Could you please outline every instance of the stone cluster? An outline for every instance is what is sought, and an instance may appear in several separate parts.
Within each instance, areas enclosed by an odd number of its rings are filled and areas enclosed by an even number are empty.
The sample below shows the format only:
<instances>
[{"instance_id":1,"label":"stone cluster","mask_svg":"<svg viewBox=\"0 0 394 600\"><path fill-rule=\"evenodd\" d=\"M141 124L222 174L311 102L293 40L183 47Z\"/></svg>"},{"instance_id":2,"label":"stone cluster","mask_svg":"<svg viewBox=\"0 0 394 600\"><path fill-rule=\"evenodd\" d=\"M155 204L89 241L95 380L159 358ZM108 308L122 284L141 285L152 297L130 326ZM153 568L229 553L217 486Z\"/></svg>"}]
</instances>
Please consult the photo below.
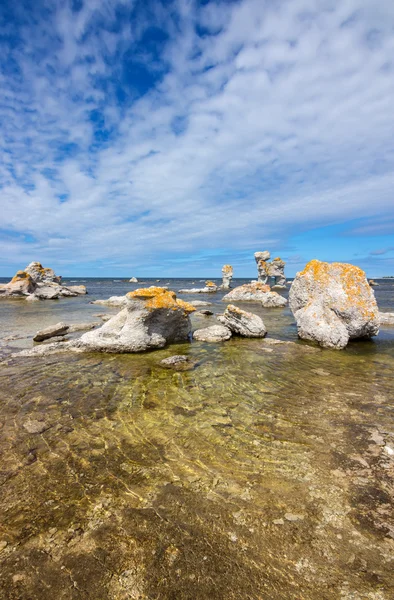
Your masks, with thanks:
<instances>
[{"instance_id":1,"label":"stone cluster","mask_svg":"<svg viewBox=\"0 0 394 600\"><path fill-rule=\"evenodd\" d=\"M281 289L286 289L286 278L284 274L285 262L279 257L275 258L270 262L270 251L265 251L263 252L256 252L254 255L257 266L258 274L258 282L265 284L269 283L271 279L274 279L274 288Z\"/></svg>"},{"instance_id":2,"label":"stone cluster","mask_svg":"<svg viewBox=\"0 0 394 600\"><path fill-rule=\"evenodd\" d=\"M4 285L0 286L0 297L25 297L27 300L32 301L43 299L57 299L60 297L66 297L82 295L87 293L86 287L82 285L78 286L67 286L61 285L61 277L56 275L52 269L43 267L40 262L32 262L23 270L17 272L10 282Z\"/></svg>"}]
</instances>

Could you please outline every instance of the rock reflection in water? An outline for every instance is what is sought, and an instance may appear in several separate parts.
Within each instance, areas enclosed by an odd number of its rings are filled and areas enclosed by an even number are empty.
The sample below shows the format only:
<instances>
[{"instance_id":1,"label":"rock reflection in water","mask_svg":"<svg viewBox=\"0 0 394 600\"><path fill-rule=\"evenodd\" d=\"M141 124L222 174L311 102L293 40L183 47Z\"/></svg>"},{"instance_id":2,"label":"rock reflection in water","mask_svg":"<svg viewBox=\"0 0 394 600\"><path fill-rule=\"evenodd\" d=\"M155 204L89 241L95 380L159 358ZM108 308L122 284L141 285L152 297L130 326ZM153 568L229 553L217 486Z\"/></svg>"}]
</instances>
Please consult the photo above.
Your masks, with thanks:
<instances>
[{"instance_id":1,"label":"rock reflection in water","mask_svg":"<svg viewBox=\"0 0 394 600\"><path fill-rule=\"evenodd\" d=\"M388 599L394 597L393 564L393 458L388 449L394 448L392 355L389 350L374 354L373 343L359 344L342 353L313 349L300 343L270 344L269 340L238 340L221 345L179 345L150 354L127 356L83 355L17 360L1 367L1 471L0 598L27 599L211 599ZM199 366L192 371L175 372L159 367L160 360L173 354L188 354Z\"/></svg>"}]
</instances>

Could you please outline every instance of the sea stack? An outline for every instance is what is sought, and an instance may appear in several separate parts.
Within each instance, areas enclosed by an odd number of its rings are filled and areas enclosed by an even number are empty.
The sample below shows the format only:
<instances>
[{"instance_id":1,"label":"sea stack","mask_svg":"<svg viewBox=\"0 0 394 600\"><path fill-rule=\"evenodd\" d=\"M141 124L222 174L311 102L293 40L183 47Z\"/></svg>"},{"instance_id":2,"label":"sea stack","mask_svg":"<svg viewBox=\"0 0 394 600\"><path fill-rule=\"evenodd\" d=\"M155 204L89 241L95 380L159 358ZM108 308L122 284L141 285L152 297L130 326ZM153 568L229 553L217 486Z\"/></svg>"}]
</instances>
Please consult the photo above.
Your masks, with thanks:
<instances>
[{"instance_id":1,"label":"sea stack","mask_svg":"<svg viewBox=\"0 0 394 600\"><path fill-rule=\"evenodd\" d=\"M372 337L378 334L380 321L378 308L373 291L368 282L364 271L353 265L342 263L328 263L317 260L311 260L302 271L298 273L291 286L289 298L290 307L296 320L299 338L315 341L322 347L338 349L343 349L351 339Z\"/></svg>"},{"instance_id":2,"label":"sea stack","mask_svg":"<svg viewBox=\"0 0 394 600\"><path fill-rule=\"evenodd\" d=\"M231 281L233 277L233 267L227 264L222 267L222 283L221 288L222 290L226 290L230 289L231 285Z\"/></svg>"},{"instance_id":3,"label":"sea stack","mask_svg":"<svg viewBox=\"0 0 394 600\"><path fill-rule=\"evenodd\" d=\"M52 268L44 268L40 262L32 262L22 271L18 271L8 284L1 286L0 291L0 297L24 297L28 300L51 299L55 299L62 297L83 295L87 293L86 287L82 285L76 286L65 286L61 285L61 276L57 276Z\"/></svg>"},{"instance_id":4,"label":"sea stack","mask_svg":"<svg viewBox=\"0 0 394 600\"><path fill-rule=\"evenodd\" d=\"M268 284L272 278L274 281L273 289L286 289L286 279L284 274L285 262L279 257L274 258L270 263L270 251L264 251L262 252L256 252L254 255L257 266L258 274L258 283Z\"/></svg>"}]
</instances>

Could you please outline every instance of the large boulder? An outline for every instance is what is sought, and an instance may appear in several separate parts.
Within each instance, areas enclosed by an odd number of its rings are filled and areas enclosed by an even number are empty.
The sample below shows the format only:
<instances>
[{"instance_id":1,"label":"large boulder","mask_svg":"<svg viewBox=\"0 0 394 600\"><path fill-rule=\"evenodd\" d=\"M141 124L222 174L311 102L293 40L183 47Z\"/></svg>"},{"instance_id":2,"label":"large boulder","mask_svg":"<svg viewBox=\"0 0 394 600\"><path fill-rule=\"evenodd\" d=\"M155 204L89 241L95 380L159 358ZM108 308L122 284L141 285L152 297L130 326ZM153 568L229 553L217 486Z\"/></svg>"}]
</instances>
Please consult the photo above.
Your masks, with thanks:
<instances>
[{"instance_id":1,"label":"large boulder","mask_svg":"<svg viewBox=\"0 0 394 600\"><path fill-rule=\"evenodd\" d=\"M152 287L139 289L126 295L126 307L98 329L84 334L80 339L80 343L86 350L121 353L128 352L140 352L150 349L161 348L170 343L188 341L191 331L191 325L189 315L196 308L181 300L177 300L175 293L164 288Z\"/></svg>"},{"instance_id":2,"label":"large boulder","mask_svg":"<svg viewBox=\"0 0 394 600\"><path fill-rule=\"evenodd\" d=\"M378 308L373 291L367 281L364 271L353 265L342 263L328 263L315 260L308 263L303 271L298 273L292 284L289 297L290 307L296 319L299 338L316 341L323 347L341 349L345 347L350 339L373 337L378 334L380 321Z\"/></svg>"},{"instance_id":3,"label":"large boulder","mask_svg":"<svg viewBox=\"0 0 394 600\"><path fill-rule=\"evenodd\" d=\"M24 271L18 271L9 283L4 286L3 290L4 295L9 296L27 296L35 292L36 286L34 281L30 275Z\"/></svg>"},{"instance_id":4,"label":"large boulder","mask_svg":"<svg viewBox=\"0 0 394 600\"><path fill-rule=\"evenodd\" d=\"M287 300L275 292L270 292L270 287L259 282L254 282L236 287L223 297L222 300L226 302L245 301L252 301L261 302L264 307L282 307L287 305Z\"/></svg>"},{"instance_id":5,"label":"large boulder","mask_svg":"<svg viewBox=\"0 0 394 600\"><path fill-rule=\"evenodd\" d=\"M233 333L246 337L255 337L260 338L264 337L267 333L264 323L259 316L241 309L233 305L228 305L223 315L218 318L223 325L229 329Z\"/></svg>"},{"instance_id":6,"label":"large boulder","mask_svg":"<svg viewBox=\"0 0 394 600\"><path fill-rule=\"evenodd\" d=\"M25 268L25 272L29 274L33 280L37 283L61 283L61 276L57 276L54 271L50 268L44 268L41 263L37 262L32 262Z\"/></svg>"}]
</instances>

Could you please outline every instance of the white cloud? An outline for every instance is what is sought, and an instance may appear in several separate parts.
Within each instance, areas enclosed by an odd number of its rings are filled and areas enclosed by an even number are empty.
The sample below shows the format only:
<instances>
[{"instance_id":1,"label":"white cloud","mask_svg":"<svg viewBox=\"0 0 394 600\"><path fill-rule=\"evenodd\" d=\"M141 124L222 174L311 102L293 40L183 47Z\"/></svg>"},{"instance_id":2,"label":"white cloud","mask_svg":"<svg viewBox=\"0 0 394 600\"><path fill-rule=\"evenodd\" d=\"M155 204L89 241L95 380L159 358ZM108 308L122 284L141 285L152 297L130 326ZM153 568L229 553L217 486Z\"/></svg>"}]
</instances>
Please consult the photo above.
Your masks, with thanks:
<instances>
[{"instance_id":1,"label":"white cloud","mask_svg":"<svg viewBox=\"0 0 394 600\"><path fill-rule=\"evenodd\" d=\"M99 261L155 264L168 254L196 253L200 249L256 249L273 239L279 248L298 227L310 227L393 213L393 191L394 64L394 12L391 3L354 0L282 0L276 3L253 0L209 5L199 9L193 1L177 0L177 21L156 3L152 14L131 14L132 3L89 0L78 14L73 14L68 3L58 3L45 19L39 12L21 30L23 44L12 48L3 44L3 56L8 56L0 83L0 119L5 122L0 140L1 229L33 236L36 241L28 244L20 237L0 243L0 250L9 263L23 263L37 258L52 265ZM141 80L125 79L125 57L146 67L152 64L154 73L165 71L163 79L141 97L136 96ZM171 38L163 48L161 64L137 43L151 25L164 27ZM108 141L96 142L90 114L97 108L111 134ZM122 87L128 101L119 103L118 88ZM66 144L75 144L75 155L64 150ZM119 23L116 10L121 8L127 12ZM200 37L196 32L197 23L208 33Z\"/></svg>"}]
</instances>

